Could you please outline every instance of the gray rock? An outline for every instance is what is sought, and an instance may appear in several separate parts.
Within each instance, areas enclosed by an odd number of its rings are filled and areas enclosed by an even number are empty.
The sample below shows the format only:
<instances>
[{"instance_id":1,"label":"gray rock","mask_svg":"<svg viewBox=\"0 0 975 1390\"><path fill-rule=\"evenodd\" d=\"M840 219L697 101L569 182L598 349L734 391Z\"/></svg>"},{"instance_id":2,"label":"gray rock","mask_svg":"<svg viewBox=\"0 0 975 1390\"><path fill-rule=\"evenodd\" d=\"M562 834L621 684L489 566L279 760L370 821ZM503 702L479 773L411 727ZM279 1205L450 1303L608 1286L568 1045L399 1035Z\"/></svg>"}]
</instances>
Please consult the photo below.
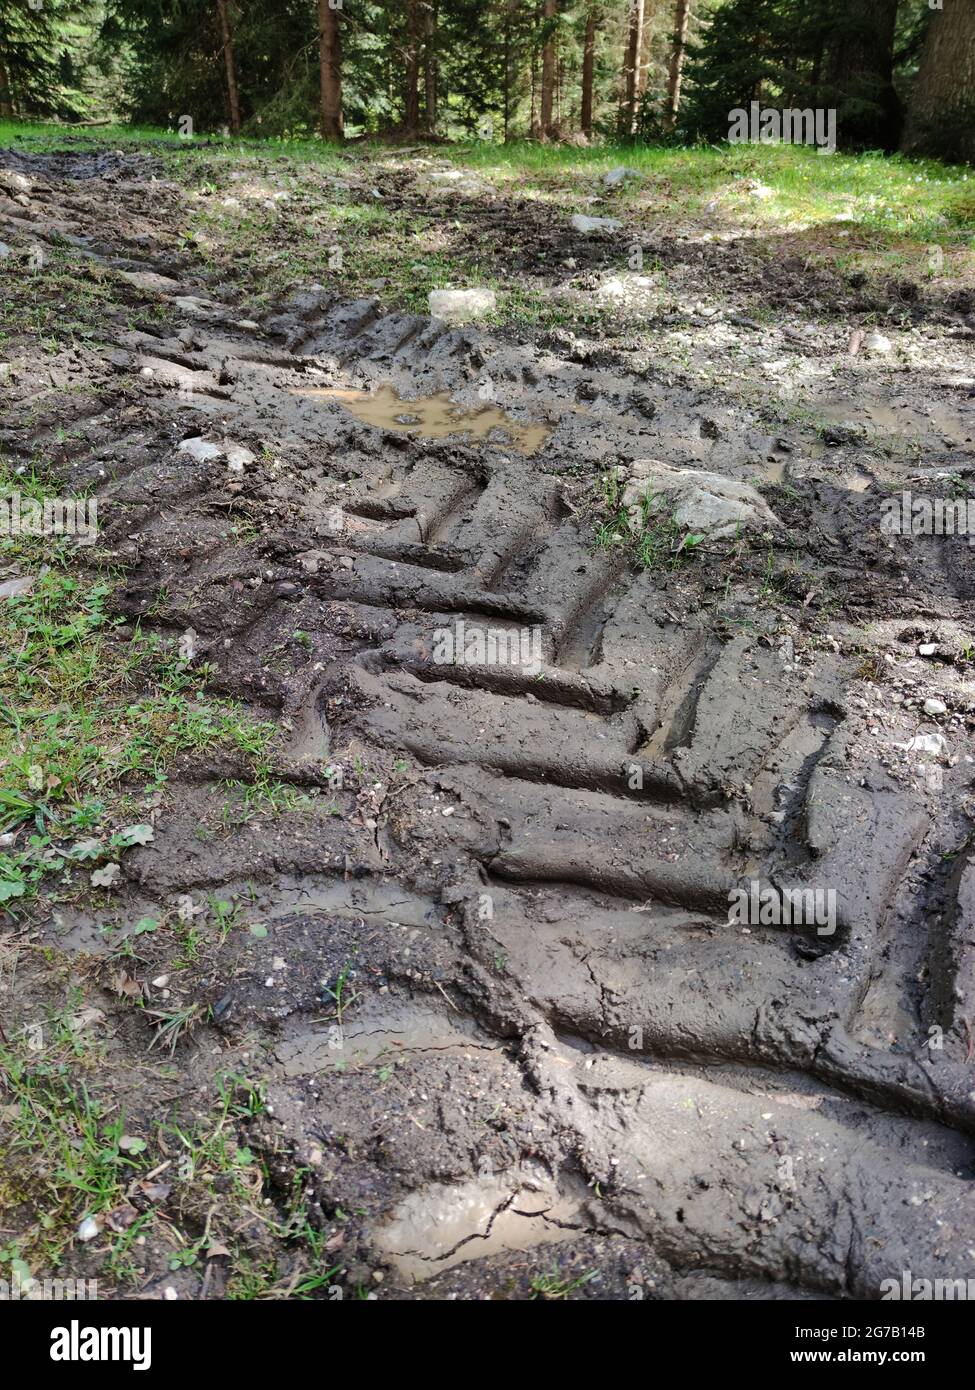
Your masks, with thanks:
<instances>
[{"instance_id":1,"label":"gray rock","mask_svg":"<svg viewBox=\"0 0 975 1390\"><path fill-rule=\"evenodd\" d=\"M210 318L221 311L221 306L213 302L194 295L182 295L174 297L173 301L180 310L191 317L202 318Z\"/></svg>"},{"instance_id":2,"label":"gray rock","mask_svg":"<svg viewBox=\"0 0 975 1390\"><path fill-rule=\"evenodd\" d=\"M245 446L225 440L224 451L229 468L233 471L242 472L245 467L255 461L255 454Z\"/></svg>"},{"instance_id":3,"label":"gray rock","mask_svg":"<svg viewBox=\"0 0 975 1390\"><path fill-rule=\"evenodd\" d=\"M624 166L616 166L605 174L603 180L604 185L608 187L615 187L621 184L628 178L641 179L640 171Z\"/></svg>"},{"instance_id":4,"label":"gray rock","mask_svg":"<svg viewBox=\"0 0 975 1390\"><path fill-rule=\"evenodd\" d=\"M948 743L942 734L936 733L917 733L908 742L895 742L894 746L907 752L912 752L941 759L946 758L949 752Z\"/></svg>"},{"instance_id":5,"label":"gray rock","mask_svg":"<svg viewBox=\"0 0 975 1390\"><path fill-rule=\"evenodd\" d=\"M34 577L24 577L10 580L0 583L0 599L5 599L13 597L29 592L35 583Z\"/></svg>"},{"instance_id":6,"label":"gray rock","mask_svg":"<svg viewBox=\"0 0 975 1390\"><path fill-rule=\"evenodd\" d=\"M195 459L202 462L218 458L223 451L220 445L204 440L200 437L194 437L181 442L178 447L178 451L188 453Z\"/></svg>"},{"instance_id":7,"label":"gray rock","mask_svg":"<svg viewBox=\"0 0 975 1390\"><path fill-rule=\"evenodd\" d=\"M623 226L619 220L611 218L590 217L580 214L572 215L570 223L572 229L586 235L590 235L596 232L616 232Z\"/></svg>"},{"instance_id":8,"label":"gray rock","mask_svg":"<svg viewBox=\"0 0 975 1390\"><path fill-rule=\"evenodd\" d=\"M862 345L864 349L874 352L883 354L888 353L892 350L892 343L888 338L878 332L872 332L864 338Z\"/></svg>"},{"instance_id":9,"label":"gray rock","mask_svg":"<svg viewBox=\"0 0 975 1390\"><path fill-rule=\"evenodd\" d=\"M0 186L4 187L11 191L24 194L31 192L32 182L24 175L15 171L5 169L0 171Z\"/></svg>"},{"instance_id":10,"label":"gray rock","mask_svg":"<svg viewBox=\"0 0 975 1390\"><path fill-rule=\"evenodd\" d=\"M650 277L625 274L621 276L613 276L604 281L595 292L596 298L603 302L611 302L637 298L653 288L655 281Z\"/></svg>"},{"instance_id":11,"label":"gray rock","mask_svg":"<svg viewBox=\"0 0 975 1390\"><path fill-rule=\"evenodd\" d=\"M448 322L459 323L483 316L494 311L497 306L496 293L491 290L480 286L465 290L434 290L429 293L429 311L432 316Z\"/></svg>"},{"instance_id":12,"label":"gray rock","mask_svg":"<svg viewBox=\"0 0 975 1390\"><path fill-rule=\"evenodd\" d=\"M455 170L433 171L428 176L431 182L445 186L469 196L476 196L487 191L488 186L467 172Z\"/></svg>"},{"instance_id":13,"label":"gray rock","mask_svg":"<svg viewBox=\"0 0 975 1390\"><path fill-rule=\"evenodd\" d=\"M731 537L741 528L752 526L765 528L777 525L777 519L760 494L749 484L735 481L716 473L690 468L678 468L650 459L635 460L629 470L629 477L624 489L623 502L630 510L631 517L638 521L642 516L642 503L649 497L653 499L651 514L664 513L689 530L702 532L711 538Z\"/></svg>"},{"instance_id":14,"label":"gray rock","mask_svg":"<svg viewBox=\"0 0 975 1390\"><path fill-rule=\"evenodd\" d=\"M118 271L118 275L120 279L136 288L145 292L164 294L171 294L180 290L182 286L177 280L155 272L142 272Z\"/></svg>"}]
</instances>

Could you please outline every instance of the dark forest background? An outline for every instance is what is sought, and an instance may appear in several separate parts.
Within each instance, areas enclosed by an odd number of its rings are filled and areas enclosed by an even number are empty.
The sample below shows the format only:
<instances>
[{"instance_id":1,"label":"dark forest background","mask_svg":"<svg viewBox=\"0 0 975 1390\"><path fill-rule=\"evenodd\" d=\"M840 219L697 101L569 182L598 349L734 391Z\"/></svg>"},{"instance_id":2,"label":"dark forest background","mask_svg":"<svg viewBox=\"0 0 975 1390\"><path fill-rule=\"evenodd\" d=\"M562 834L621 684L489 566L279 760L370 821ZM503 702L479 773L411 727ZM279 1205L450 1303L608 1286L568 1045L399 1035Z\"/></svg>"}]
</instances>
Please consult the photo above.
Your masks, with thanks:
<instances>
[{"instance_id":1,"label":"dark forest background","mask_svg":"<svg viewBox=\"0 0 975 1390\"><path fill-rule=\"evenodd\" d=\"M112 119L172 128L189 115L195 131L275 136L525 139L584 142L606 138L648 141L720 141L728 135L728 112L753 100L775 107L836 108L840 148L898 150L957 160L975 160L975 0L706 0L373 0L0 0L0 117L95 123Z\"/></svg>"}]
</instances>

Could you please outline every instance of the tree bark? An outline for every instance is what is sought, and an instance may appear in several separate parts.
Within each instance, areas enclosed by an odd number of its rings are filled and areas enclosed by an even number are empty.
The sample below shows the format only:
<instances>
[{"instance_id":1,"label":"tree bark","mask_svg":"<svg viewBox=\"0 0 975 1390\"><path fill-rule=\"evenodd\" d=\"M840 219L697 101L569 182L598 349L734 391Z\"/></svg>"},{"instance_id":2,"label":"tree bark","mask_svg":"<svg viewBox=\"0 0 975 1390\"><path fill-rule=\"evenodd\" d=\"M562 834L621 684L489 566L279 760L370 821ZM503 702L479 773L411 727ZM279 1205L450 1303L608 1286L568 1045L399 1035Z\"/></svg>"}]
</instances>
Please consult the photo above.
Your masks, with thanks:
<instances>
[{"instance_id":1,"label":"tree bark","mask_svg":"<svg viewBox=\"0 0 975 1390\"><path fill-rule=\"evenodd\" d=\"M339 22L339 10L331 6L328 0L318 0L321 99L320 112L321 132L324 139L340 141L343 137L341 37Z\"/></svg>"},{"instance_id":2,"label":"tree bark","mask_svg":"<svg viewBox=\"0 0 975 1390\"><path fill-rule=\"evenodd\" d=\"M673 130L676 125L680 102L682 74L690 10L690 0L677 0L674 35L668 75L668 93L666 119L667 128Z\"/></svg>"},{"instance_id":3,"label":"tree bark","mask_svg":"<svg viewBox=\"0 0 975 1390\"><path fill-rule=\"evenodd\" d=\"M839 142L846 147L896 149L901 133L901 108L893 83L893 52L896 21L899 0L845 0L844 13L830 34L822 97L837 109L837 131Z\"/></svg>"},{"instance_id":4,"label":"tree bark","mask_svg":"<svg viewBox=\"0 0 975 1390\"><path fill-rule=\"evenodd\" d=\"M645 0L631 0L630 19L624 71L623 135L636 135L639 119L640 95L640 75L645 9Z\"/></svg>"},{"instance_id":5,"label":"tree bark","mask_svg":"<svg viewBox=\"0 0 975 1390\"><path fill-rule=\"evenodd\" d=\"M435 0L424 0L424 80L425 86L424 117L426 128L431 135L435 132L438 110L438 64L436 44L438 15Z\"/></svg>"},{"instance_id":6,"label":"tree bark","mask_svg":"<svg viewBox=\"0 0 975 1390\"><path fill-rule=\"evenodd\" d=\"M226 73L230 127L233 134L238 135L241 129L241 119L234 50L227 0L217 0Z\"/></svg>"},{"instance_id":7,"label":"tree bark","mask_svg":"<svg viewBox=\"0 0 975 1390\"><path fill-rule=\"evenodd\" d=\"M406 59L404 109L403 125L407 137L413 137L418 133L420 124L419 81L421 64L421 50L422 44L420 10L420 0L406 0Z\"/></svg>"},{"instance_id":8,"label":"tree bark","mask_svg":"<svg viewBox=\"0 0 975 1390\"><path fill-rule=\"evenodd\" d=\"M504 36L504 66L503 89L503 143L508 144L511 97L511 32L512 4L510 0L505 9Z\"/></svg>"},{"instance_id":9,"label":"tree bark","mask_svg":"<svg viewBox=\"0 0 975 1390\"><path fill-rule=\"evenodd\" d=\"M537 52L533 45L531 53L530 74L530 130L533 138L537 138L540 132L537 116Z\"/></svg>"},{"instance_id":10,"label":"tree bark","mask_svg":"<svg viewBox=\"0 0 975 1390\"><path fill-rule=\"evenodd\" d=\"M954 159L975 160L975 5L955 1L932 13L923 52L903 148L912 152L930 151ZM954 130L945 131L946 120Z\"/></svg>"},{"instance_id":11,"label":"tree bark","mask_svg":"<svg viewBox=\"0 0 975 1390\"><path fill-rule=\"evenodd\" d=\"M597 12L594 0L590 0L586 16L586 25L584 38L581 86L581 101L580 124L581 131L587 138L591 137L593 120L593 92Z\"/></svg>"},{"instance_id":12,"label":"tree bark","mask_svg":"<svg viewBox=\"0 0 975 1390\"><path fill-rule=\"evenodd\" d=\"M5 64L0 60L0 118L12 118L14 114L13 95L10 86L9 75Z\"/></svg>"},{"instance_id":13,"label":"tree bark","mask_svg":"<svg viewBox=\"0 0 975 1390\"><path fill-rule=\"evenodd\" d=\"M556 73L556 42L554 32L550 32L545 41L542 52L542 67L539 124L543 138L549 138L556 133L553 124L553 109ZM557 0L544 0L543 17L545 21L554 20L557 14Z\"/></svg>"}]
</instances>

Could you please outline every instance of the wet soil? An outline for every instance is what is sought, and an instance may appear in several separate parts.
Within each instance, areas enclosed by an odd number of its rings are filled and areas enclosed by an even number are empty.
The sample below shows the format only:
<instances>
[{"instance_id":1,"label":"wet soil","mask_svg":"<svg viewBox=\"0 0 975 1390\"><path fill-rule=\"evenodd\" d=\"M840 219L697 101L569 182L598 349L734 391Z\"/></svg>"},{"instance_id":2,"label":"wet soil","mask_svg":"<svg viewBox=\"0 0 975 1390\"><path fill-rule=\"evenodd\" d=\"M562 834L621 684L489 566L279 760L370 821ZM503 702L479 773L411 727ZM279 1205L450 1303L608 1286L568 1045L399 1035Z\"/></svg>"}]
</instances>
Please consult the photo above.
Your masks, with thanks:
<instances>
[{"instance_id":1,"label":"wet soil","mask_svg":"<svg viewBox=\"0 0 975 1390\"><path fill-rule=\"evenodd\" d=\"M112 906L43 903L9 927L64 953L107 1018L114 1061L132 1070L126 1104L151 1117L177 1089L191 1110L219 1067L261 1079L268 1108L242 1126L280 1193L300 1182L341 1266L340 1285L392 1298L525 1298L547 1288L585 1299L876 1298L885 1277L967 1277L975 1238L975 869L970 858L975 712L972 550L964 537L888 538L879 525L885 496L975 477L975 371L971 307L919 302L920 339L892 364L845 351L850 324L839 317L832 345L681 312L632 326L457 328L312 286L265 310L206 280L178 236L181 194L140 155L6 156L31 187L0 204L8 241L64 239L111 283L119 310L106 338L44 353L33 335L12 333L5 353L3 449L16 460L47 452L67 488L95 490L106 553L120 574L114 612L170 637L191 630L212 687L279 725L272 777L324 797L216 834L230 765L217 755L185 759L166 783L151 844L127 854ZM207 1018L175 1051L178 1085L136 1081L152 1031L113 991L95 927L246 892L267 934L234 933L177 985ZM597 546L605 470L648 456L757 483L778 520L767 532L703 545L689 562L641 569L626 546ZM659 252L730 303L760 278L772 307L834 296L841 316L856 294L792 264L763 279L746 246L709 243L700 256L661 233ZM836 931L729 921L729 893L751 882L834 892ZM444 660L437 643L459 623L503 634L539 633L538 667ZM512 200L485 213L516 227L514 272L544 278L557 251L536 206ZM221 1278L151 1268L143 1290L221 1297ZM148 995L168 966L166 941L146 937L131 970ZM28 987L4 1008L7 1034L30 1021L44 1001ZM621 251L581 239L573 254L612 269ZM688 368L675 368L663 349L672 332L691 334ZM859 293L883 305L890 293L877 284ZM353 1002L335 1011L339 977Z\"/></svg>"}]
</instances>

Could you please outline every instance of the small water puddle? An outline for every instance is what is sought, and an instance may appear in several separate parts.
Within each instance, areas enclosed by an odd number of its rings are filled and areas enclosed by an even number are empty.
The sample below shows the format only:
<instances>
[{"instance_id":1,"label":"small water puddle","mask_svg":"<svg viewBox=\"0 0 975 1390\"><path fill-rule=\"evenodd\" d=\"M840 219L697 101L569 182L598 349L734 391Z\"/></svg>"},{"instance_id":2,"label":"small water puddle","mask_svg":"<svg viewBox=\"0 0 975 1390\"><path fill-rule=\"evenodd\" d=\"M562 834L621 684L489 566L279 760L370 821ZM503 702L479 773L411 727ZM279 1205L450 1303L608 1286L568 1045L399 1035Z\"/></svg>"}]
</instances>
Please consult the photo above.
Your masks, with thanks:
<instances>
[{"instance_id":1,"label":"small water puddle","mask_svg":"<svg viewBox=\"0 0 975 1390\"><path fill-rule=\"evenodd\" d=\"M844 423L848 421L863 424L869 435L879 438L902 438L908 441L931 441L939 438L958 446L970 444L975 434L975 408L965 405L955 408L943 402L931 402L923 409L915 403L904 400L889 401L844 399L839 401L822 403L819 407L822 416L829 422Z\"/></svg>"},{"instance_id":2,"label":"small water puddle","mask_svg":"<svg viewBox=\"0 0 975 1390\"><path fill-rule=\"evenodd\" d=\"M398 1205L385 1224L374 1231L374 1242L401 1276L419 1282L467 1260L525 1251L543 1244L566 1241L578 1235L584 1227L576 1199L560 1194L546 1174L527 1165L523 1169L455 1185L435 1184L407 1195Z\"/></svg>"},{"instance_id":3,"label":"small water puddle","mask_svg":"<svg viewBox=\"0 0 975 1390\"><path fill-rule=\"evenodd\" d=\"M498 407L490 404L472 412L459 405L445 392L410 400L403 398L388 384L371 393L342 388L292 389L292 394L310 398L330 399L340 402L356 419L376 427L415 435L422 438L439 439L454 435L511 448L525 456L536 454L548 440L553 428L549 423L519 424ZM504 435L505 439L490 439L495 430Z\"/></svg>"}]
</instances>

